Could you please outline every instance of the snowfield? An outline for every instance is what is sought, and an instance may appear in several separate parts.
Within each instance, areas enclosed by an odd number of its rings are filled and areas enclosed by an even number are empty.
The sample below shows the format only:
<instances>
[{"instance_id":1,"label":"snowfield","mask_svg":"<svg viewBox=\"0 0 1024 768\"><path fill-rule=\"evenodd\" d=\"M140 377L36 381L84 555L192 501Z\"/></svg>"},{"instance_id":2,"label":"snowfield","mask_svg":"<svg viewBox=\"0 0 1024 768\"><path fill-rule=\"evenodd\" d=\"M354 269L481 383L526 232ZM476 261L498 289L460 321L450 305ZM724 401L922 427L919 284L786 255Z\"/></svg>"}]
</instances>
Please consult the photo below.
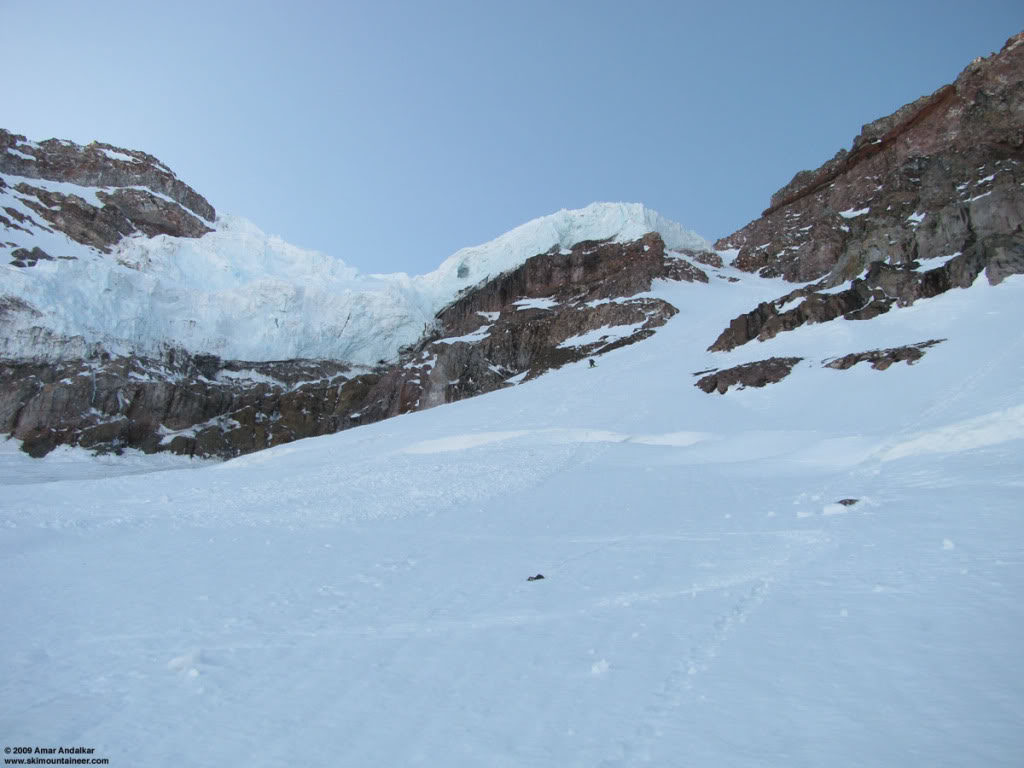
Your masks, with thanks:
<instances>
[{"instance_id":1,"label":"snowfield","mask_svg":"<svg viewBox=\"0 0 1024 768\"><path fill-rule=\"evenodd\" d=\"M1024 277L950 292L869 321L816 324L720 355L702 352L732 317L793 287L736 273L740 283L657 283L653 292L681 309L653 338L603 356L594 370L584 361L500 392L222 463L137 475L138 457L126 461L125 474L64 474L69 457L41 460L31 482L7 483L0 498L0 594L6 626L0 638L0 731L8 744L84 744L117 765L556 766L1019 766L1024 755L1024 441L1024 339L1006 329L1020 327ZM707 395L693 386L695 371L792 353L805 358L787 379L770 387ZM914 367L823 369L825 357L943 337Z\"/></svg>"}]
</instances>

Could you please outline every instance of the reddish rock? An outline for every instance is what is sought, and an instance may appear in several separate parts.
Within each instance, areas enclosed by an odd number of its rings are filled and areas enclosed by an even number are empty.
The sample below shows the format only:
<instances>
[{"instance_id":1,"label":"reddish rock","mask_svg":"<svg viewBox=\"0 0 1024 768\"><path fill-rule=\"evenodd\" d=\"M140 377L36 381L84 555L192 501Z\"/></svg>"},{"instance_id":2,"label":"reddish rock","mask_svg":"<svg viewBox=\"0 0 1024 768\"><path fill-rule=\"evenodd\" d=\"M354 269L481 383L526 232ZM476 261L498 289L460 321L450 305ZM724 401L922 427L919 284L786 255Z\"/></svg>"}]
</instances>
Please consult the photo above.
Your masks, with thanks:
<instances>
[{"instance_id":1,"label":"reddish rock","mask_svg":"<svg viewBox=\"0 0 1024 768\"><path fill-rule=\"evenodd\" d=\"M849 288L839 291L823 291L821 283L796 290L773 302L766 302L732 320L729 325L709 347L709 351L727 351L756 339L763 341L807 323L821 323L842 317L848 320L869 320L896 307L908 306L920 298L931 298L951 289L969 287L983 270L1002 279L1006 274L1024 271L1024 244L993 239L986 249L975 241L964 245L967 250L934 269L922 271L918 263L896 266L874 261L862 277L851 280ZM802 299L801 303L783 311L783 306L797 299Z\"/></svg>"},{"instance_id":2,"label":"reddish rock","mask_svg":"<svg viewBox=\"0 0 1024 768\"><path fill-rule=\"evenodd\" d=\"M386 372L368 398L364 418L375 420L451 402L506 387L510 378L532 379L549 370L646 339L678 311L658 298L621 298L650 290L653 278L708 282L706 274L684 258L667 257L661 237L653 232L632 243L583 241L565 253L556 248L527 260L524 264L475 288L437 314L437 331L407 352L400 364ZM593 341L562 347L563 342L603 328L610 329L604 340L598 330ZM629 335L614 337L612 327L635 326ZM528 308L519 302L546 299L546 308Z\"/></svg>"},{"instance_id":3,"label":"reddish rock","mask_svg":"<svg viewBox=\"0 0 1024 768\"><path fill-rule=\"evenodd\" d=\"M996 254L1000 241L1013 257L987 275L996 282L1007 272L1024 270L1021 229L1024 222L1024 45L1024 35L1017 35L998 54L972 62L954 82L864 127L849 151L842 150L817 170L799 172L787 186L777 192L761 218L715 244L718 249L739 249L733 266L801 283L826 277L830 285L849 280L877 260L894 265L949 255L974 245L984 253L986 264L1004 258Z\"/></svg>"},{"instance_id":4,"label":"reddish rock","mask_svg":"<svg viewBox=\"0 0 1024 768\"><path fill-rule=\"evenodd\" d=\"M51 139L33 144L27 142L25 137L0 129L0 173L28 178L71 183L91 187L144 187L155 193L164 195L205 220L212 221L217 217L213 206L194 190L176 177L173 172L156 158L146 153L97 142L84 146L68 141ZM31 160L20 155L31 155Z\"/></svg>"},{"instance_id":5,"label":"reddish rock","mask_svg":"<svg viewBox=\"0 0 1024 768\"><path fill-rule=\"evenodd\" d=\"M97 206L77 195L48 191L38 184L22 181L13 185L14 192L39 218L39 223L6 206L0 220L5 227L31 232L31 227L62 232L77 242L107 252L124 237L137 232L152 236L199 237L213 230L203 221L212 222L217 215L212 206L155 158L145 153L94 143L84 147L70 142L53 139L35 144L25 142L25 138L0 129L0 172L25 178L68 183L97 188L96 195L103 205ZM17 258L18 266L32 266L35 262Z\"/></svg>"}]
</instances>

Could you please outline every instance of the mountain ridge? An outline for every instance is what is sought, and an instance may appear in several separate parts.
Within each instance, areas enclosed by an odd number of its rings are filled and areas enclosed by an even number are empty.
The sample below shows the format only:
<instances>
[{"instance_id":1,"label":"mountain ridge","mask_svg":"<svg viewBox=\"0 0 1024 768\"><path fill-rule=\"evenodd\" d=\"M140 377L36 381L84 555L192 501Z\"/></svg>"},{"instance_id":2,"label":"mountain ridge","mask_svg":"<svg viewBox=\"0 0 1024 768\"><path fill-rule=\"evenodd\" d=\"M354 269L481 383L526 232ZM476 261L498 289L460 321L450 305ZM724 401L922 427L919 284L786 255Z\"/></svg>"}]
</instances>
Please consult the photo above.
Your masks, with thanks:
<instances>
[{"instance_id":1,"label":"mountain ridge","mask_svg":"<svg viewBox=\"0 0 1024 768\"><path fill-rule=\"evenodd\" d=\"M801 356L757 361L749 344L813 323L868 319L972 283L983 272L993 285L1024 270L1024 36L1013 36L999 53L971 63L954 82L864 126L852 145L814 171L802 171L775 194L763 216L710 247L708 242L639 204L597 204L532 220L483 245L459 250L426 276L362 274L338 260L291 246L237 217L219 216L191 234L149 233L178 224L182 202L133 185L113 192L54 180L50 189L0 174L0 193L16 205L4 207L12 264L4 268L0 320L5 327L0 429L24 441L25 449L37 456L64 442L112 451L127 447L225 458L494 391L643 340L686 309L663 299L652 288L660 281L693 283L695 291L725 289L750 277L778 286L779 295L730 320L708 348L708 364L695 385L710 393L783 381ZM73 171L67 179L129 182L152 176L157 187L175 176L150 155L96 144L84 148L56 140L34 144L4 132L7 170L38 162L44 151L82 159L115 175ZM841 351L842 360L919 360L927 339L915 338L885 349ZM107 251L82 221L105 222L104 217L132 225ZM43 246L64 235L79 251L55 258ZM143 215L131 208L134 192L149 196ZM60 228L69 207L75 226ZM104 328L126 333L126 344ZM59 351L33 358L32 349Z\"/></svg>"},{"instance_id":2,"label":"mountain ridge","mask_svg":"<svg viewBox=\"0 0 1024 768\"><path fill-rule=\"evenodd\" d=\"M299 248L267 234L241 217L223 215L195 230L179 231L174 225L185 213L178 204L158 199L163 225L144 224L144 231L109 228L104 220L118 218L123 202L120 192L144 194L133 186L111 192L66 182L29 185L0 166L0 203L6 197L9 218L0 216L11 238L0 244L23 274L8 270L0 291L27 303L34 311L8 311L6 335L0 353L3 358L55 360L79 357L91 346L111 354L161 355L165 348L259 362L295 358L340 359L365 366L396 358L399 347L416 342L437 313L465 291L555 246L565 249L585 240L614 239L623 243L657 230L673 246L710 250L710 243L640 204L596 203L581 209L560 211L525 223L484 244L462 248L425 275L364 273L331 256ZM139 182L137 169L121 161L111 161L95 149L52 140L31 147L56 146L60 152L121 168L117 180ZM113 182L90 168L89 180ZM73 162L65 158L47 163L47 169ZM41 210L48 216L44 225L33 218ZM19 158L15 170L31 162Z\"/></svg>"}]
</instances>

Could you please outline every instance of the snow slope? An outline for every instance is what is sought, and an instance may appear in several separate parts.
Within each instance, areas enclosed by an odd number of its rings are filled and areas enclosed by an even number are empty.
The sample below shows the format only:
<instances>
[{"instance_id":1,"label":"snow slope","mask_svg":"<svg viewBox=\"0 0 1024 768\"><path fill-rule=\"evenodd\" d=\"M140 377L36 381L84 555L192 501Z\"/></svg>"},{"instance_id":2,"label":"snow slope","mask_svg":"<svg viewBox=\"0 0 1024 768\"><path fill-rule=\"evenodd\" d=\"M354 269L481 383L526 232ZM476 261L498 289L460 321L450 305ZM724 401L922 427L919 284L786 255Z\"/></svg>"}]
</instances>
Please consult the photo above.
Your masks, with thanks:
<instances>
[{"instance_id":1,"label":"snow slope","mask_svg":"<svg viewBox=\"0 0 1024 768\"><path fill-rule=\"evenodd\" d=\"M168 345L231 359L259 361L301 358L339 359L367 365L394 358L400 346L417 341L438 310L453 300L461 290L517 266L538 253L590 239L633 240L652 230L660 232L670 247L707 249L708 242L638 204L603 203L576 210L566 210L528 222L488 243L458 251L431 273L413 277L403 274L364 274L327 254L303 250L265 233L243 218L219 216L214 231L199 239L139 236L125 239L107 256L72 241L60 233L7 231L11 241L0 250L0 256L17 248L39 246L53 257L74 256L72 260L43 261L30 268L0 265L0 296L14 296L29 303L39 314L9 313L0 343L0 358L80 356L89 344L99 343L110 353L160 355ZM93 188L26 180L98 204ZM0 197L23 215L33 214L13 189L7 189ZM10 188L22 180L3 175Z\"/></svg>"},{"instance_id":2,"label":"snow slope","mask_svg":"<svg viewBox=\"0 0 1024 768\"><path fill-rule=\"evenodd\" d=\"M117 765L556 766L1018 766L1024 753L1024 542L1023 341L1003 330L1020 325L1024 277L950 292L874 319L809 326L723 355L701 352L735 314L783 292L783 285L738 274L739 284L658 284L654 292L682 310L649 340L604 355L597 370L578 363L505 391L192 470L61 481L9 485L0 496L0 596L7 625L0 637L0 730L9 744L82 744ZM794 353L807 357L783 383L710 396L693 387L695 370ZM824 369L823 357L944 337L913 367Z\"/></svg>"}]
</instances>

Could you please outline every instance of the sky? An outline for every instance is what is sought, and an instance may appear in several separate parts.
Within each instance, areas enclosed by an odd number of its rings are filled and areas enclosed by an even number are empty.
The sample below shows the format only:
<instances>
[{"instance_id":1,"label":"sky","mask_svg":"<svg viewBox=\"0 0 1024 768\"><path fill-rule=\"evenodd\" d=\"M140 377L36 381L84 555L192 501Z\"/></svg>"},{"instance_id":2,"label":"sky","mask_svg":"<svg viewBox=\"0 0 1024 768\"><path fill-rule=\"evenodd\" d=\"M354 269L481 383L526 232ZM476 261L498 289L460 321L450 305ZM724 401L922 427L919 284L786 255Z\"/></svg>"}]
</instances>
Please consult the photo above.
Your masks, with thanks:
<instances>
[{"instance_id":1,"label":"sky","mask_svg":"<svg viewBox=\"0 0 1024 768\"><path fill-rule=\"evenodd\" d=\"M19 64L5 80L0 126L37 140L58 136L84 144L95 139L157 155L223 213L237 214L297 245L326 252L366 272L428 272L458 248L485 242L532 218L597 201L641 202L713 241L759 216L772 194L801 169L816 167L849 144L863 125L951 81L972 59L998 50L1008 37L1024 29L1024 7L1018 1L844 2L489 2L265 2L261 0L165 3L113 0L35 3L0 0L5 59Z\"/></svg>"}]
</instances>

